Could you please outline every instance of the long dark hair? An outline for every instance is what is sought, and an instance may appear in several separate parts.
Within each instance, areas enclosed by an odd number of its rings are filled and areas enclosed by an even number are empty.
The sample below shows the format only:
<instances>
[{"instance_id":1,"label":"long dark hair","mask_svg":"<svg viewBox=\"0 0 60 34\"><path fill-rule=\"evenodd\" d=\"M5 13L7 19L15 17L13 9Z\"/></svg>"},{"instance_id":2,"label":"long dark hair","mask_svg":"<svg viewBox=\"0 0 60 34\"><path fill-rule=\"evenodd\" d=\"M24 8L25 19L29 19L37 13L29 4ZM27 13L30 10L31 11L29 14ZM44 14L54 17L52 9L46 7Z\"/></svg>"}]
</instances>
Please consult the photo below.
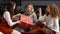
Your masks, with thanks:
<instances>
[{"instance_id":1,"label":"long dark hair","mask_svg":"<svg viewBox=\"0 0 60 34\"><path fill-rule=\"evenodd\" d=\"M3 13L8 10L7 9L6 5L5 4L1 9L2 9L2 15L3 17Z\"/></svg>"},{"instance_id":2,"label":"long dark hair","mask_svg":"<svg viewBox=\"0 0 60 34\"><path fill-rule=\"evenodd\" d=\"M17 4L13 2L11 2L7 4L7 8L8 10L11 14L12 17L14 15L14 11L13 6Z\"/></svg>"}]
</instances>

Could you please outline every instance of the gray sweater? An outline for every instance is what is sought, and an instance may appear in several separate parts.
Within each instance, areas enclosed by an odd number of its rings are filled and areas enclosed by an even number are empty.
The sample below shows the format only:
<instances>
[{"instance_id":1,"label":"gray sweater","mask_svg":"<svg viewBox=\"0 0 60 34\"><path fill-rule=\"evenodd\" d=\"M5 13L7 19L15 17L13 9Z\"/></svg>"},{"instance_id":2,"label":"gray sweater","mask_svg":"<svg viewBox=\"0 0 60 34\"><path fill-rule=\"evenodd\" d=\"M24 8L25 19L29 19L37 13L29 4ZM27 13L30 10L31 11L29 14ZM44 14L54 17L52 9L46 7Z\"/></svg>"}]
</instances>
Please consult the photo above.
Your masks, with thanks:
<instances>
[{"instance_id":1,"label":"gray sweater","mask_svg":"<svg viewBox=\"0 0 60 34\"><path fill-rule=\"evenodd\" d=\"M25 13L25 15L26 15L33 18L33 22L36 23L37 23L37 17L35 13L34 11L34 13L30 13L30 14Z\"/></svg>"}]
</instances>

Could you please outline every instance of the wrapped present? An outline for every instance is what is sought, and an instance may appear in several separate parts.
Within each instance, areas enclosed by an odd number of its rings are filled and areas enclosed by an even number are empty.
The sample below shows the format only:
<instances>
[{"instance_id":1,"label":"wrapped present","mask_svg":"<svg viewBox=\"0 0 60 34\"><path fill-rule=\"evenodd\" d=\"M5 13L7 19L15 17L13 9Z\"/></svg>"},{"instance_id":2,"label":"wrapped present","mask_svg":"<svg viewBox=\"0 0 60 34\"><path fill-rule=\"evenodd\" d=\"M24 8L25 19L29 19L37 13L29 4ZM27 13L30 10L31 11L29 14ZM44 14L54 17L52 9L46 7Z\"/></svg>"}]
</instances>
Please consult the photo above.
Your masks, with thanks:
<instances>
[{"instance_id":1,"label":"wrapped present","mask_svg":"<svg viewBox=\"0 0 60 34\"><path fill-rule=\"evenodd\" d=\"M21 24L20 22L19 26L25 29L28 29L32 27L33 23L33 18L27 16L22 14L20 14L20 20Z\"/></svg>"}]
</instances>

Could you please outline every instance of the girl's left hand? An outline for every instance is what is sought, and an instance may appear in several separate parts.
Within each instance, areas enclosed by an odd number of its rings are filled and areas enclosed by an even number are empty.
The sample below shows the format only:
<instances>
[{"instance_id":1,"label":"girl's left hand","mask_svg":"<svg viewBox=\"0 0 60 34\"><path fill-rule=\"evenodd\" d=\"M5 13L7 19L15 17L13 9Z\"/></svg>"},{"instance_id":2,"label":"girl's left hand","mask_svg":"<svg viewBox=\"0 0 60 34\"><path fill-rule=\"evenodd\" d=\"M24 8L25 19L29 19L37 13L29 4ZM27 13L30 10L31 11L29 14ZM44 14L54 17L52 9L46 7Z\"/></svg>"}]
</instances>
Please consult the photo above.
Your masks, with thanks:
<instances>
[{"instance_id":1,"label":"girl's left hand","mask_svg":"<svg viewBox=\"0 0 60 34\"><path fill-rule=\"evenodd\" d=\"M16 16L20 16L20 12L19 14L13 16L12 19L16 17Z\"/></svg>"},{"instance_id":2,"label":"girl's left hand","mask_svg":"<svg viewBox=\"0 0 60 34\"><path fill-rule=\"evenodd\" d=\"M20 23L20 20L17 20L19 21L15 21L18 23Z\"/></svg>"}]
</instances>

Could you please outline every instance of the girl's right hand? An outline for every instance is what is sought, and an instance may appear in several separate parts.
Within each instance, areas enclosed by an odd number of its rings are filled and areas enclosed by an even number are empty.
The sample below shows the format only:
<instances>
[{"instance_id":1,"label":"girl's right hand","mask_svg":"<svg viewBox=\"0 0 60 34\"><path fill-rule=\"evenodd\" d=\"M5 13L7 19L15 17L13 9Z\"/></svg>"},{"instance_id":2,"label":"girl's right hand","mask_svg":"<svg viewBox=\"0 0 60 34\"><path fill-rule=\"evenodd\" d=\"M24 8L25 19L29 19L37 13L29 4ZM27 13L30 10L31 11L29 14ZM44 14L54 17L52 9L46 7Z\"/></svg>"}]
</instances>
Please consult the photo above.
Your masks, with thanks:
<instances>
[{"instance_id":1,"label":"girl's right hand","mask_svg":"<svg viewBox=\"0 0 60 34\"><path fill-rule=\"evenodd\" d=\"M17 20L19 21L15 21L18 23L20 23L20 20Z\"/></svg>"}]
</instances>

